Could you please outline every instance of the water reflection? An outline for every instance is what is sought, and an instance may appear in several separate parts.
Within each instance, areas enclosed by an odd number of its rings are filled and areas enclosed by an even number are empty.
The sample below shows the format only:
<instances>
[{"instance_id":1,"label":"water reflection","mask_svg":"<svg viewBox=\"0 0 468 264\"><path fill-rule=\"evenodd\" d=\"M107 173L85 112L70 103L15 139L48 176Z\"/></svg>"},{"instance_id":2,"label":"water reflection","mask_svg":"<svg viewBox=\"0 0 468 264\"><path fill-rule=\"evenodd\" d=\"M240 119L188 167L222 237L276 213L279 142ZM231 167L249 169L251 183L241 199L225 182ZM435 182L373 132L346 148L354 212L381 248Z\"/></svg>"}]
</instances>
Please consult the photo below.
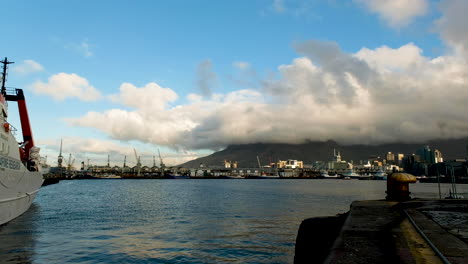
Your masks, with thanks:
<instances>
[{"instance_id":1,"label":"water reflection","mask_svg":"<svg viewBox=\"0 0 468 264\"><path fill-rule=\"evenodd\" d=\"M22 264L33 263L34 251L38 234L37 231L37 224L35 221L40 210L39 206L33 203L28 211L16 219L3 226L0 227L0 254L2 263L15 264Z\"/></svg>"},{"instance_id":2,"label":"water reflection","mask_svg":"<svg viewBox=\"0 0 468 264\"><path fill-rule=\"evenodd\" d=\"M333 215L347 211L352 200L384 199L386 186L384 181L296 180L138 180L105 181L82 180L78 181L67 181L42 189L30 210L24 215L0 229L0 260L7 260L12 263L291 263L293 259L295 239L299 225L303 219L316 216ZM409 187L414 196L432 198L438 195L437 184L416 184ZM459 188L466 191L465 185ZM442 184L442 190L448 187Z\"/></svg>"}]
</instances>

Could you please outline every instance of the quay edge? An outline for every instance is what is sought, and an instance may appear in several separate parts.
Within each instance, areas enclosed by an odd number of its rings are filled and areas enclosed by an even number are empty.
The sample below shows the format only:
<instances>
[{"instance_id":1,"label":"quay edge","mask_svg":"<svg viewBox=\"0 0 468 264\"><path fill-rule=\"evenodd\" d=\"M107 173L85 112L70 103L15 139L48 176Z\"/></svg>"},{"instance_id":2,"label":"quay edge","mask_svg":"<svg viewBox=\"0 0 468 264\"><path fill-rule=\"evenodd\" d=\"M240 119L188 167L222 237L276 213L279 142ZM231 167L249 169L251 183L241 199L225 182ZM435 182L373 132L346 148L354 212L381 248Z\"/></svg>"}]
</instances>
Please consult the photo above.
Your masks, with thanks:
<instances>
[{"instance_id":1,"label":"quay edge","mask_svg":"<svg viewBox=\"0 0 468 264\"><path fill-rule=\"evenodd\" d=\"M356 201L351 204L350 210L347 214L334 217L324 217L307 219L302 222L297 235L294 263L298 264L303 263L444 263L409 220L409 216L441 254L451 263L468 263L468 217L468 199L428 200L414 199L403 202L398 202L382 200ZM440 212L448 212L459 214L464 224L451 229L449 224L439 217L437 221L430 216Z\"/></svg>"}]
</instances>

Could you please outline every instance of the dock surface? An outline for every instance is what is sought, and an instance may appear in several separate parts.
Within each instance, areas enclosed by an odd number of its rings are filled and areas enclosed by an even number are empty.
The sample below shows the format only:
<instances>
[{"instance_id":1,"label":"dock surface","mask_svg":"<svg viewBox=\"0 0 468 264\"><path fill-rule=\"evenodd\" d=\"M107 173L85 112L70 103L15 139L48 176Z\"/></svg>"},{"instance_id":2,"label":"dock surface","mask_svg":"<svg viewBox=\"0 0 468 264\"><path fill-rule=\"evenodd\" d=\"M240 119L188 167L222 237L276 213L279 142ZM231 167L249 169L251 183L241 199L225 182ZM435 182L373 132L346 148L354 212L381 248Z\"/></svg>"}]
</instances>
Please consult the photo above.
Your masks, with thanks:
<instances>
[{"instance_id":1,"label":"dock surface","mask_svg":"<svg viewBox=\"0 0 468 264\"><path fill-rule=\"evenodd\" d=\"M307 246L316 244L325 239L323 230L317 237L310 237L308 242L302 237L300 242L301 230L298 235L299 251L297 244L295 263L417 263L468 263L468 200L422 200L417 199L401 203L382 200L364 201L356 201L352 203L350 210L335 240L324 259L316 258L320 255L324 256L323 252L316 252L314 248ZM319 230L321 226L315 226L314 229ZM301 225L302 230L307 229Z\"/></svg>"}]
</instances>

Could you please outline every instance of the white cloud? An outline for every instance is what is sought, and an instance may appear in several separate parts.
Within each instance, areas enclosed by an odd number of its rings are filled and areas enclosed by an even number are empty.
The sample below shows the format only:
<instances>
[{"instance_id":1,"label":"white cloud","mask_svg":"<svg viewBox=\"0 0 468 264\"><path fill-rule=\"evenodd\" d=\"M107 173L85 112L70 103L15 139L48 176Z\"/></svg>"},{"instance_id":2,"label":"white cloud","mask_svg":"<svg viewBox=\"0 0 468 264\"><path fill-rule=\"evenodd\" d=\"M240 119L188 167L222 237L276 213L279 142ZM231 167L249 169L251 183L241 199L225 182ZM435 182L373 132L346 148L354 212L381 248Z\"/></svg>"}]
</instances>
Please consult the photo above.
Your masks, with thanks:
<instances>
[{"instance_id":1,"label":"white cloud","mask_svg":"<svg viewBox=\"0 0 468 264\"><path fill-rule=\"evenodd\" d=\"M92 57L94 54L91 50L92 45L90 44L89 43L88 39L85 39L79 43L70 43L66 45L65 44L65 49L73 51L81 54L85 57Z\"/></svg>"},{"instance_id":2,"label":"white cloud","mask_svg":"<svg viewBox=\"0 0 468 264\"><path fill-rule=\"evenodd\" d=\"M422 56L422 50L418 47L412 43L408 44L400 47L401 48L393 49L387 46L383 46L378 48L374 50L363 48L355 54L356 57L367 62L370 66L381 71L391 72L394 71L406 71L416 67L420 66L428 60Z\"/></svg>"},{"instance_id":3,"label":"white cloud","mask_svg":"<svg viewBox=\"0 0 468 264\"><path fill-rule=\"evenodd\" d=\"M120 93L115 95L111 95L110 97L112 101L117 102L130 107L147 110L151 113L165 108L170 103L175 101L178 97L175 92L168 88L164 88L155 83L150 83L143 87L139 88L129 83L123 83L120 87ZM150 108L144 107L142 106L150 106Z\"/></svg>"},{"instance_id":4,"label":"white cloud","mask_svg":"<svg viewBox=\"0 0 468 264\"><path fill-rule=\"evenodd\" d=\"M198 65L197 70L197 87L203 96L208 97L212 96L212 91L217 81L217 75L213 70L213 63L209 60L204 60Z\"/></svg>"},{"instance_id":5,"label":"white cloud","mask_svg":"<svg viewBox=\"0 0 468 264\"><path fill-rule=\"evenodd\" d=\"M110 155L110 160L111 166L117 165L122 167L125 156L127 166L132 166L136 165L136 161L134 151L135 148L143 166L153 166L153 156L156 156L156 164L159 165L159 159L157 156L157 148L139 148L127 143L121 143L109 140L104 140L92 138L70 137L65 137L63 140L63 147L62 154L67 164L70 153L75 161L74 165L77 169L83 160L86 164L89 158L91 165L103 165L107 164L107 156ZM36 143L41 149L41 157L48 156L47 165L57 166L57 159L60 149L60 140L54 139L48 139L44 140L40 140ZM195 152L184 151L173 153L169 153L162 151L161 155L165 164L169 166L177 165L197 158L203 155Z\"/></svg>"},{"instance_id":6,"label":"white cloud","mask_svg":"<svg viewBox=\"0 0 468 264\"><path fill-rule=\"evenodd\" d=\"M284 4L283 0L273 0L272 7L273 10L277 13L284 13L286 10L286 8Z\"/></svg>"},{"instance_id":7,"label":"white cloud","mask_svg":"<svg viewBox=\"0 0 468 264\"><path fill-rule=\"evenodd\" d=\"M466 27L468 24L468 18L466 14L466 10L468 10L468 1L462 0L446 0L441 2L440 8L442 12L442 17L435 22L436 28L444 41L448 44L450 48L454 49L457 54L465 56L465 58L468 58L468 33Z\"/></svg>"},{"instance_id":8,"label":"white cloud","mask_svg":"<svg viewBox=\"0 0 468 264\"><path fill-rule=\"evenodd\" d=\"M25 75L36 72L40 72L44 70L44 67L40 64L37 62L33 60L25 60L20 64L19 64L14 67L13 66L13 71L20 74Z\"/></svg>"},{"instance_id":9,"label":"white cloud","mask_svg":"<svg viewBox=\"0 0 468 264\"><path fill-rule=\"evenodd\" d=\"M35 93L48 95L57 100L61 101L67 98L77 98L84 101L94 101L100 98L100 92L90 85L88 81L84 78L76 74L59 73L54 75L49 78L47 83L40 81L35 82L31 87Z\"/></svg>"},{"instance_id":10,"label":"white cloud","mask_svg":"<svg viewBox=\"0 0 468 264\"><path fill-rule=\"evenodd\" d=\"M418 16L422 16L426 14L428 10L429 5L428 0L354 0L357 2L362 4L373 13L377 13L384 21L394 28L398 28L406 26L411 23L414 18Z\"/></svg>"},{"instance_id":11,"label":"white cloud","mask_svg":"<svg viewBox=\"0 0 468 264\"><path fill-rule=\"evenodd\" d=\"M153 83L141 88L128 84L123 84L120 93L113 97L132 110L112 109L102 112L88 112L85 116L67 120L71 125L95 128L115 139L128 141L133 140L171 147L177 149L218 149L232 143L275 142L299 143L308 140L321 140L334 139L344 143L377 143L399 141L423 141L428 139L466 136L468 132L468 117L464 114L468 97L468 64L460 58L448 55L435 58L424 57L421 49L412 42L397 48L384 46L374 49L364 48L353 54L344 53L334 42L307 41L296 46L297 52L303 55L290 63L278 67L279 77L263 80L261 90L246 89L223 94L213 94L208 98L190 94L188 103L171 106L178 96L170 88L163 88Z\"/></svg>"},{"instance_id":12,"label":"white cloud","mask_svg":"<svg viewBox=\"0 0 468 264\"><path fill-rule=\"evenodd\" d=\"M239 62L235 62L234 61L233 66L240 70L245 70L250 68L250 64L248 62L238 61Z\"/></svg>"}]
</instances>

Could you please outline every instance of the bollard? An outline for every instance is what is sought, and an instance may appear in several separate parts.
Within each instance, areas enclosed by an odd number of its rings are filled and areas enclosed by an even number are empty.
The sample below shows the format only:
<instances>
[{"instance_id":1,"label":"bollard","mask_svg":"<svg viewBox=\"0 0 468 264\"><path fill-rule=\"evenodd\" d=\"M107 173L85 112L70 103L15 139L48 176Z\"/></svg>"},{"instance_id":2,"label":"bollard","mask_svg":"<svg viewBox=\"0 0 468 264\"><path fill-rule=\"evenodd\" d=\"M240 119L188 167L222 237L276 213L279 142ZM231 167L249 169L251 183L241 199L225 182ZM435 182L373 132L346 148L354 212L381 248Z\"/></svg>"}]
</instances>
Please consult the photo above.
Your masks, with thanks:
<instances>
[{"instance_id":1,"label":"bollard","mask_svg":"<svg viewBox=\"0 0 468 264\"><path fill-rule=\"evenodd\" d=\"M386 190L387 195L386 200L393 201L405 201L410 200L409 183L414 183L417 181L416 177L410 174L404 173L392 173L387 179L387 192Z\"/></svg>"}]
</instances>

